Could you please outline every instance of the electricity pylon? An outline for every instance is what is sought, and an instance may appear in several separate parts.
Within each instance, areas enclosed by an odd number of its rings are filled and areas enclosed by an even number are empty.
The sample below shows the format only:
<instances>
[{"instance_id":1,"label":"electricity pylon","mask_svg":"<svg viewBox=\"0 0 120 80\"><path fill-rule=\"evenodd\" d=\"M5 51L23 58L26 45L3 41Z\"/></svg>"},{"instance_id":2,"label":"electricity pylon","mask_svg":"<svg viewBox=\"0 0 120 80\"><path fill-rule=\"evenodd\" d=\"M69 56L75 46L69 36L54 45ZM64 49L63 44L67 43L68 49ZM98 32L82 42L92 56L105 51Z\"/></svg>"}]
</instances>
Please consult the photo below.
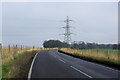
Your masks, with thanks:
<instances>
[{"instance_id":1,"label":"electricity pylon","mask_svg":"<svg viewBox=\"0 0 120 80\"><path fill-rule=\"evenodd\" d=\"M69 45L71 42L71 36L72 32L71 34L70 29L72 27L69 26L69 22L73 20L70 20L68 16L67 15L67 19L64 21L66 24L66 26L65 27L61 27L65 29L65 33L63 34L64 36L64 42L68 43Z\"/></svg>"}]
</instances>

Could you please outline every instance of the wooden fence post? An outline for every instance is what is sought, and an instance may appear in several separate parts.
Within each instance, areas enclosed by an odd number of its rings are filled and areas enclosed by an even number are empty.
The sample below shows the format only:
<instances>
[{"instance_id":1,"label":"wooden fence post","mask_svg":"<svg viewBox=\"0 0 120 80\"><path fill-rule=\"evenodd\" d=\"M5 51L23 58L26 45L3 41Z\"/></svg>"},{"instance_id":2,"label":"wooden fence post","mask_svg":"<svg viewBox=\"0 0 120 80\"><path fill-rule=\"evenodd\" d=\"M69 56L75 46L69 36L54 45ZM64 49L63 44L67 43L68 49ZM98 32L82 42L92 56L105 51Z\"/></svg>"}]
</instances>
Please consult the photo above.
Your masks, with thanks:
<instances>
[{"instance_id":1,"label":"wooden fence post","mask_svg":"<svg viewBox=\"0 0 120 80\"><path fill-rule=\"evenodd\" d=\"M18 49L18 47L16 44L16 56L18 52L17 47Z\"/></svg>"},{"instance_id":2,"label":"wooden fence post","mask_svg":"<svg viewBox=\"0 0 120 80\"><path fill-rule=\"evenodd\" d=\"M11 49L10 45L8 45L8 48L9 58L11 54Z\"/></svg>"},{"instance_id":3,"label":"wooden fence post","mask_svg":"<svg viewBox=\"0 0 120 80\"><path fill-rule=\"evenodd\" d=\"M98 56L98 48L97 50L97 58Z\"/></svg>"},{"instance_id":4,"label":"wooden fence post","mask_svg":"<svg viewBox=\"0 0 120 80\"><path fill-rule=\"evenodd\" d=\"M0 50L1 60L2 62L2 44L0 44Z\"/></svg>"},{"instance_id":5,"label":"wooden fence post","mask_svg":"<svg viewBox=\"0 0 120 80\"><path fill-rule=\"evenodd\" d=\"M24 44L23 46L23 51L25 51Z\"/></svg>"},{"instance_id":6,"label":"wooden fence post","mask_svg":"<svg viewBox=\"0 0 120 80\"><path fill-rule=\"evenodd\" d=\"M89 57L92 50L89 49L88 52Z\"/></svg>"},{"instance_id":7,"label":"wooden fence post","mask_svg":"<svg viewBox=\"0 0 120 80\"><path fill-rule=\"evenodd\" d=\"M15 54L15 46L13 44L13 55L12 55L14 58Z\"/></svg>"},{"instance_id":8,"label":"wooden fence post","mask_svg":"<svg viewBox=\"0 0 120 80\"><path fill-rule=\"evenodd\" d=\"M35 47L36 46L33 46L33 51Z\"/></svg>"},{"instance_id":9,"label":"wooden fence post","mask_svg":"<svg viewBox=\"0 0 120 80\"><path fill-rule=\"evenodd\" d=\"M107 55L109 60L109 50L107 50Z\"/></svg>"},{"instance_id":10,"label":"wooden fence post","mask_svg":"<svg viewBox=\"0 0 120 80\"><path fill-rule=\"evenodd\" d=\"M21 53L22 51L22 44L21 46Z\"/></svg>"}]
</instances>

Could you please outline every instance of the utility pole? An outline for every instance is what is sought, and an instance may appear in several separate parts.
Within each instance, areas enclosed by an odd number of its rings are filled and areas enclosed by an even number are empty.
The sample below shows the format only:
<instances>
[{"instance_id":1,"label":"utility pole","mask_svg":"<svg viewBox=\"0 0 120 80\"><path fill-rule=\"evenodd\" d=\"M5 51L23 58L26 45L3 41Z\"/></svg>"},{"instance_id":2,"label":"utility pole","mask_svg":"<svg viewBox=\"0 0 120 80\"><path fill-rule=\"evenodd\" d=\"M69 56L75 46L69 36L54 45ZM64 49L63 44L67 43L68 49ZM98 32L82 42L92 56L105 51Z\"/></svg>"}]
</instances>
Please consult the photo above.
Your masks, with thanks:
<instances>
[{"instance_id":1,"label":"utility pole","mask_svg":"<svg viewBox=\"0 0 120 80\"><path fill-rule=\"evenodd\" d=\"M63 34L64 36L64 42L68 43L68 45L71 41L71 36L72 32L71 34L70 29L72 27L69 26L69 22L73 20L70 20L68 16L67 15L67 19L64 21L66 24L66 26L62 28L66 29L65 30L65 33Z\"/></svg>"}]
</instances>

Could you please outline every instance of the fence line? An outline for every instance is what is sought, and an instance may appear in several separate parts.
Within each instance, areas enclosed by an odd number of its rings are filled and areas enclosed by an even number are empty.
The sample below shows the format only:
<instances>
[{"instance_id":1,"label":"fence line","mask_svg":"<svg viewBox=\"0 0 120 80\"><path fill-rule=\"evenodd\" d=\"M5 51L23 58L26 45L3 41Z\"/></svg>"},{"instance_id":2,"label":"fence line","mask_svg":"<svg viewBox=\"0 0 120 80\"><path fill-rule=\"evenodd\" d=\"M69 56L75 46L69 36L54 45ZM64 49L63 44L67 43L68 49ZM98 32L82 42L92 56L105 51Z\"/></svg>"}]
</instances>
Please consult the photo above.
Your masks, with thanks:
<instances>
[{"instance_id":1,"label":"fence line","mask_svg":"<svg viewBox=\"0 0 120 80\"><path fill-rule=\"evenodd\" d=\"M0 52L1 52L2 62L4 63L8 61L9 60L14 58L14 56L16 56L21 53L28 50L29 49L31 49L26 47L25 49L24 45L12 45L14 46L9 45L6 47L2 48ZM2 47L2 46L1 45L1 47Z\"/></svg>"},{"instance_id":2,"label":"fence line","mask_svg":"<svg viewBox=\"0 0 120 80\"><path fill-rule=\"evenodd\" d=\"M85 50L72 49L68 48L62 48L59 50L65 51L63 52L67 52L73 54L79 54L85 56L89 56L93 57L91 56L95 57L99 57L108 59L113 60L118 60L118 52L115 53L110 51L109 49L107 50L105 51L107 52L102 51L98 49L94 50L95 49L91 50L93 49Z\"/></svg>"},{"instance_id":3,"label":"fence line","mask_svg":"<svg viewBox=\"0 0 120 80\"><path fill-rule=\"evenodd\" d=\"M0 44L0 80L2 79L2 44Z\"/></svg>"}]
</instances>

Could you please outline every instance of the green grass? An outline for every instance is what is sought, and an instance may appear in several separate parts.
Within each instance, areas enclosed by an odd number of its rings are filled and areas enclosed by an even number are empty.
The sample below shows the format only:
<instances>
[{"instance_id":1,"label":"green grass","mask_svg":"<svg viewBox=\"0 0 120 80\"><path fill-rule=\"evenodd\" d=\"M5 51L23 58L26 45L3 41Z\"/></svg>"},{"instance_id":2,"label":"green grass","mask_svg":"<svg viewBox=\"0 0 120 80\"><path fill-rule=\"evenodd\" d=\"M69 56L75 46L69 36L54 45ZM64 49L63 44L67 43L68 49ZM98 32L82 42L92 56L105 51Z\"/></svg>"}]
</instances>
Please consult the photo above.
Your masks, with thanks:
<instances>
[{"instance_id":1,"label":"green grass","mask_svg":"<svg viewBox=\"0 0 120 80\"><path fill-rule=\"evenodd\" d=\"M13 62L19 58L23 53L24 55L24 52L22 52L22 53L17 56L16 56L11 60L10 60L7 62L3 64L2 65L2 78L6 78L6 77L8 73L11 68Z\"/></svg>"},{"instance_id":2,"label":"green grass","mask_svg":"<svg viewBox=\"0 0 120 80\"><path fill-rule=\"evenodd\" d=\"M28 65L34 56L36 52L37 53L36 51L26 51L28 52L24 52L20 54L19 55L14 57L14 59L10 60L2 65L2 77L3 79L8 78L24 78L26 74L26 70L28 67Z\"/></svg>"},{"instance_id":3,"label":"green grass","mask_svg":"<svg viewBox=\"0 0 120 80\"><path fill-rule=\"evenodd\" d=\"M2 78L6 78L7 75L9 71L14 60L9 60L8 62L2 65Z\"/></svg>"},{"instance_id":4,"label":"green grass","mask_svg":"<svg viewBox=\"0 0 120 80\"><path fill-rule=\"evenodd\" d=\"M0 64L0 80L2 77L2 66Z\"/></svg>"}]
</instances>

